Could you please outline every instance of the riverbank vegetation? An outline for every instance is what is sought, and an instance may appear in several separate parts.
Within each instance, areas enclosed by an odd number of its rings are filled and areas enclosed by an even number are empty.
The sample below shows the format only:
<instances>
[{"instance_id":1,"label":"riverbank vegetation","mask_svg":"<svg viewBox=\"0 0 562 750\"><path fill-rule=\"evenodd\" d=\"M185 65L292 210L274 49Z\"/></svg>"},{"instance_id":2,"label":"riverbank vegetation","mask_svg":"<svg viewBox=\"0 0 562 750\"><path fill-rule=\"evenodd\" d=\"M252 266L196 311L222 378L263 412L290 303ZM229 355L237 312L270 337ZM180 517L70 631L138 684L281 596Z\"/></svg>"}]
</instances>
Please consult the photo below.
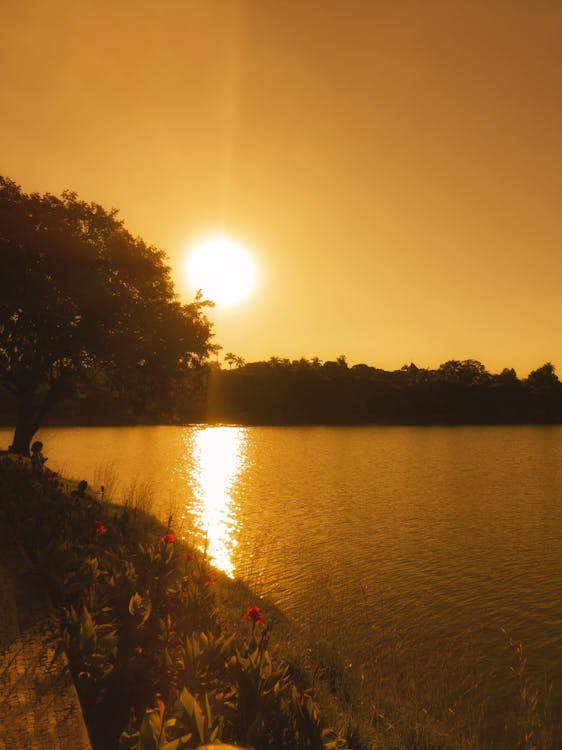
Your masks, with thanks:
<instances>
[{"instance_id":1,"label":"riverbank vegetation","mask_svg":"<svg viewBox=\"0 0 562 750\"><path fill-rule=\"evenodd\" d=\"M533 371L524 379L518 378L514 370L506 367L499 375L488 372L482 363L472 360L446 362L436 369L422 368L409 364L396 371L388 371L363 364L349 366L343 356L336 361L271 359L263 362L245 363L238 358L234 367L225 369L215 364L206 364L188 373L183 386L176 388L173 402L164 411L156 401L146 402L144 412L136 414L128 398L106 390L91 392L78 399L64 401L52 410L48 418L50 424L92 425L107 424L226 422L245 424L409 424L414 425L562 423L562 386L551 363L547 363ZM0 421L10 425L16 416L9 398L0 392Z\"/></svg>"},{"instance_id":2,"label":"riverbank vegetation","mask_svg":"<svg viewBox=\"0 0 562 750\"><path fill-rule=\"evenodd\" d=\"M311 690L303 684L303 676L275 654L270 646L271 624L265 620L260 601L238 612L239 630L229 628L217 605L213 589L218 572L211 570L203 557L178 542L170 522L167 528L129 504L118 508L87 492L82 484L68 494L60 477L52 472L32 473L25 459L4 458L0 462L0 488L2 523L8 523L38 569L61 616L61 633L95 750L141 750L190 748L218 740L256 748L314 748L330 750L347 747L344 737L324 726Z\"/></svg>"},{"instance_id":3,"label":"riverbank vegetation","mask_svg":"<svg viewBox=\"0 0 562 750\"><path fill-rule=\"evenodd\" d=\"M485 666L465 635L421 668L417 658L404 647L403 635L381 626L381 617L366 600L354 611L340 612L328 576L320 572L315 592L319 601L310 601L311 622L303 630L290 623L276 608L241 581L232 581L208 565L205 556L179 542L172 519L166 527L142 510L141 492L119 507L107 501L107 487L96 493L47 471L33 475L27 458L0 458L1 523L8 524L39 570L59 614L62 636L95 750L181 749L216 740L254 748L392 750L477 750L506 747L516 750L554 750L560 722L550 713L547 688L530 676L524 648L506 638L506 648L494 664ZM349 662L335 634L339 617L354 621L366 641L365 657L358 663ZM494 703L497 688L494 675L502 669L512 676L508 694L502 677L502 704ZM495 734L485 737L490 711L497 714Z\"/></svg>"},{"instance_id":4,"label":"riverbank vegetation","mask_svg":"<svg viewBox=\"0 0 562 750\"><path fill-rule=\"evenodd\" d=\"M545 423L562 421L562 386L550 362L530 373L526 380L520 380L513 369L505 369L499 374L490 374L481 362L471 360L446 362L436 369L421 368L412 363L396 371L388 371L363 364L349 365L343 356L334 361L270 359L266 362L242 364L227 370L211 370L207 394L208 418L215 420L275 424L510 424L534 422Z\"/></svg>"}]
</instances>

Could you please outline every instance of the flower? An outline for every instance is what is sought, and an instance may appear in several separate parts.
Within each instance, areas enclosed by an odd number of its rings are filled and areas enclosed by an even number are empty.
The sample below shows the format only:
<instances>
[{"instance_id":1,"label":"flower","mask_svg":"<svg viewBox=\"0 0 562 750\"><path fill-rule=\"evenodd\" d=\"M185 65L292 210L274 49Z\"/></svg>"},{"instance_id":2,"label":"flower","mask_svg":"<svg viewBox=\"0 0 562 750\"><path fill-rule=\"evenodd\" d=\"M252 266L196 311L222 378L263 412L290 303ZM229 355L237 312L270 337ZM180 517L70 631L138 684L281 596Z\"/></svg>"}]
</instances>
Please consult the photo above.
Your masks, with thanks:
<instances>
[{"instance_id":1,"label":"flower","mask_svg":"<svg viewBox=\"0 0 562 750\"><path fill-rule=\"evenodd\" d=\"M252 605L247 610L243 617L244 620L249 621L251 620L254 625L258 624L263 622L263 617L261 612L258 606Z\"/></svg>"},{"instance_id":2,"label":"flower","mask_svg":"<svg viewBox=\"0 0 562 750\"><path fill-rule=\"evenodd\" d=\"M93 525L93 529L96 535L102 535L106 533L107 533L107 528L103 523L98 520L95 520Z\"/></svg>"},{"instance_id":3,"label":"flower","mask_svg":"<svg viewBox=\"0 0 562 750\"><path fill-rule=\"evenodd\" d=\"M201 575L200 579L202 583L206 586L211 586L214 584L214 580L210 574L206 573Z\"/></svg>"},{"instance_id":4,"label":"flower","mask_svg":"<svg viewBox=\"0 0 562 750\"><path fill-rule=\"evenodd\" d=\"M175 542L175 538L174 534L168 533L164 535L163 535L161 539L162 542L166 544Z\"/></svg>"},{"instance_id":5,"label":"flower","mask_svg":"<svg viewBox=\"0 0 562 750\"><path fill-rule=\"evenodd\" d=\"M189 552L187 552L186 551L185 556L186 561L190 562L195 560L195 555Z\"/></svg>"}]
</instances>

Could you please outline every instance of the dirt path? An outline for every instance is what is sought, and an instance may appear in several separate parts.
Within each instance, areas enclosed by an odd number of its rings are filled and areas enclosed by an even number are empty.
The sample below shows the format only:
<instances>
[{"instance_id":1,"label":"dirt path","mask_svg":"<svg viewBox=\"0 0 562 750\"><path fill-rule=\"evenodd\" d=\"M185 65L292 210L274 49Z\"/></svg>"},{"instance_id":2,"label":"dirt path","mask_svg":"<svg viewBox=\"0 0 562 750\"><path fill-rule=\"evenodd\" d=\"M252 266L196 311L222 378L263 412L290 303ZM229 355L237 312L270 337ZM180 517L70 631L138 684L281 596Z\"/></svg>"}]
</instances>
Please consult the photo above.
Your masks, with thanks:
<instances>
[{"instance_id":1,"label":"dirt path","mask_svg":"<svg viewBox=\"0 0 562 750\"><path fill-rule=\"evenodd\" d=\"M55 614L42 590L39 579L21 548L14 543L10 530L0 520L0 750L92 750L65 654L56 651L59 639Z\"/></svg>"}]
</instances>

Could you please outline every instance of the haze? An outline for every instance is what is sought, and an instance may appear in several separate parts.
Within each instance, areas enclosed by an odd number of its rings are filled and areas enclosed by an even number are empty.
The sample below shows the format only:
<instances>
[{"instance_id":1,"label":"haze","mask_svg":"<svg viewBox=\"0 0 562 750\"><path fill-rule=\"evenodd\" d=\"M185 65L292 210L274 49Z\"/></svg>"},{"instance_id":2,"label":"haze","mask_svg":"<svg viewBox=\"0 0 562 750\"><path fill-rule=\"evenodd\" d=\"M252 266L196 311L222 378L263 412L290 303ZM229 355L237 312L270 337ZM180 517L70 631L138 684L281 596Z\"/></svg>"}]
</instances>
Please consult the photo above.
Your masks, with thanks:
<instances>
[{"instance_id":1,"label":"haze","mask_svg":"<svg viewBox=\"0 0 562 750\"><path fill-rule=\"evenodd\" d=\"M424 2L229 0L143 2L4 0L0 10L0 36L4 58L0 89L4 112L0 122L1 171L30 191L76 190L82 198L119 208L129 230L168 252L180 295L189 295L182 269L186 248L204 234L221 232L252 248L261 273L260 288L250 301L236 308L212 311L218 344L248 360L303 356L330 359L345 353L350 363L363 362L391 370L409 362L432 367L448 359L480 359L491 372L512 365L522 377L548 359L559 365L562 213L562 4L554 1L481 0Z\"/></svg>"}]
</instances>

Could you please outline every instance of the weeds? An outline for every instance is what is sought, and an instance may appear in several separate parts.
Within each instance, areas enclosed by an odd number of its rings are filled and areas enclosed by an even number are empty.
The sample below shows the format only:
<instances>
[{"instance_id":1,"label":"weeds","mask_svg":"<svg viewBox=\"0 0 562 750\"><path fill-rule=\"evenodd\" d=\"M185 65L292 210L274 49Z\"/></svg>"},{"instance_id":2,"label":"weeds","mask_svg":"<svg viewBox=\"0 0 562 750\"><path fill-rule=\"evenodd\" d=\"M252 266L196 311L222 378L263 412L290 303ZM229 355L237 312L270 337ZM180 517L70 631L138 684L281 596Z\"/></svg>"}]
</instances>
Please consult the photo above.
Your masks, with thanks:
<instances>
[{"instance_id":1,"label":"weeds","mask_svg":"<svg viewBox=\"0 0 562 750\"><path fill-rule=\"evenodd\" d=\"M507 660L499 655L495 664L484 660L478 649L476 634L467 631L448 641L437 644L428 658L422 658L417 645L399 628L390 626L386 617L384 599L380 590L372 598L365 583L358 582L357 610L346 609L344 618L338 600L336 570L317 575L313 587L317 601L309 602L309 612L322 612L321 617L311 617L305 629L310 639L307 655L296 639L292 657L297 663L309 665L309 681L314 685L316 698L326 711L329 722L339 727L352 748L385 750L507 750L554 750L560 747L561 722L549 709L551 688L531 678L525 652L521 644L510 642ZM513 678L513 692L507 696L499 692L497 672L508 667ZM360 654L346 651L346 629L341 629L344 619L355 628L353 641L361 640ZM504 722L498 723L494 714L499 708Z\"/></svg>"},{"instance_id":2,"label":"weeds","mask_svg":"<svg viewBox=\"0 0 562 750\"><path fill-rule=\"evenodd\" d=\"M546 682L541 685L530 675L527 656L523 643L514 641L505 629L501 629L508 642L509 671L513 678L515 697L511 710L507 713L504 728L506 740L514 750L542 750L546 748L556 747L556 740L561 734L562 727L560 720L550 714L550 701L552 686Z\"/></svg>"},{"instance_id":3,"label":"weeds","mask_svg":"<svg viewBox=\"0 0 562 750\"><path fill-rule=\"evenodd\" d=\"M109 500L118 498L118 489L121 483L119 477L118 465L116 461L108 461L96 464L93 476L93 483L94 487L104 488L103 491L104 498Z\"/></svg>"},{"instance_id":4,"label":"weeds","mask_svg":"<svg viewBox=\"0 0 562 750\"><path fill-rule=\"evenodd\" d=\"M135 478L125 487L121 490L121 504L127 508L135 508L139 511L147 514L151 513L154 503L154 487L150 481L141 481Z\"/></svg>"}]
</instances>

